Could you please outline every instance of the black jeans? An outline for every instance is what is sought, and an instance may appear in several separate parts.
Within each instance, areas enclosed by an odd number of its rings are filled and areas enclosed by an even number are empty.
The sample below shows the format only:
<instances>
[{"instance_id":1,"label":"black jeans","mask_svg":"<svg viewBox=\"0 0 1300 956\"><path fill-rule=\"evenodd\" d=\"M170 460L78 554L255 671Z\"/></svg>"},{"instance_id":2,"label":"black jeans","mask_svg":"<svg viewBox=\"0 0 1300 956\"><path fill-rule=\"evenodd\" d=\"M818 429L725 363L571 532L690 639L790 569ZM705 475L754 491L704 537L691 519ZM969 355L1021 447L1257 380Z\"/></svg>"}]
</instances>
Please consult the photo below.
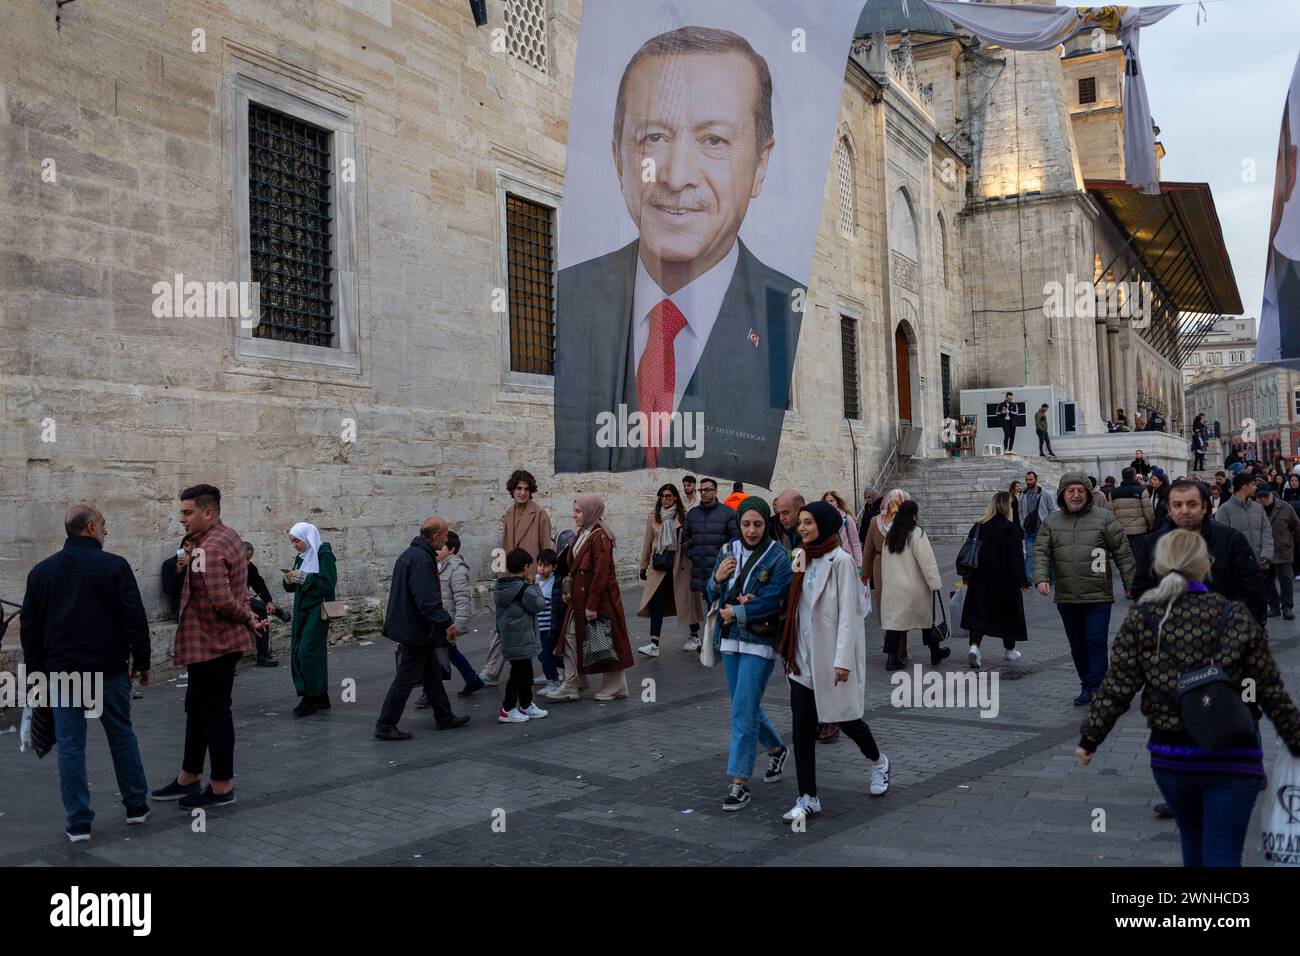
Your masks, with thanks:
<instances>
[{"instance_id":1,"label":"black jeans","mask_svg":"<svg viewBox=\"0 0 1300 956\"><path fill-rule=\"evenodd\" d=\"M1270 578L1269 585L1269 605L1271 610L1278 611L1279 599L1282 610L1293 610L1294 604L1294 562L1278 563L1274 562L1264 573Z\"/></svg>"},{"instance_id":2,"label":"black jeans","mask_svg":"<svg viewBox=\"0 0 1300 956\"><path fill-rule=\"evenodd\" d=\"M1200 471L1205 469L1205 457L1203 452L1194 452L1194 471Z\"/></svg>"},{"instance_id":3,"label":"black jeans","mask_svg":"<svg viewBox=\"0 0 1300 956\"><path fill-rule=\"evenodd\" d=\"M980 632L973 630L969 632L970 636L970 643L979 648L983 639L986 635ZM1003 637L1001 638L1004 648L1008 650L1014 649L1016 641L1013 639Z\"/></svg>"},{"instance_id":4,"label":"black jeans","mask_svg":"<svg viewBox=\"0 0 1300 956\"><path fill-rule=\"evenodd\" d=\"M526 709L532 705L532 658L510 659L509 675L505 688L502 709L508 711L518 705L520 709Z\"/></svg>"},{"instance_id":5,"label":"black jeans","mask_svg":"<svg viewBox=\"0 0 1300 956\"><path fill-rule=\"evenodd\" d=\"M796 766L797 784L801 795L817 797L815 767L816 738L819 724L814 691L790 678L793 747ZM845 734L856 743L864 756L873 761L879 760L880 754L879 749L867 724L861 719L836 724Z\"/></svg>"},{"instance_id":6,"label":"black jeans","mask_svg":"<svg viewBox=\"0 0 1300 956\"><path fill-rule=\"evenodd\" d=\"M661 635L664 616L662 610L673 585L671 572L664 574L657 589L652 596L649 608L650 612L650 635L657 640Z\"/></svg>"},{"instance_id":7,"label":"black jeans","mask_svg":"<svg viewBox=\"0 0 1300 956\"><path fill-rule=\"evenodd\" d=\"M1047 454L1054 455L1054 452L1051 447L1049 433L1045 431L1036 431L1039 445L1039 456L1043 455L1044 444L1046 444Z\"/></svg>"},{"instance_id":8,"label":"black jeans","mask_svg":"<svg viewBox=\"0 0 1300 956\"><path fill-rule=\"evenodd\" d=\"M231 781L234 775L233 765L235 738L231 701L236 666L243 652L233 652L217 658L188 664L188 683L184 707L187 716L186 720L182 768L187 774L202 775L206 757L210 758L211 766L210 779L217 781Z\"/></svg>"},{"instance_id":9,"label":"black jeans","mask_svg":"<svg viewBox=\"0 0 1300 956\"><path fill-rule=\"evenodd\" d=\"M270 659L269 643L269 623L256 631L257 660ZM267 614L267 607L265 602L258 598L252 598L250 602L250 607L259 618L265 618Z\"/></svg>"},{"instance_id":10,"label":"black jeans","mask_svg":"<svg viewBox=\"0 0 1300 956\"><path fill-rule=\"evenodd\" d=\"M1003 425L1004 438L1003 443L1004 450L1008 450L1013 448L1017 425Z\"/></svg>"},{"instance_id":11,"label":"black jeans","mask_svg":"<svg viewBox=\"0 0 1300 956\"><path fill-rule=\"evenodd\" d=\"M416 687L422 687L433 711L438 725L445 725L455 719L443 683L443 677L432 646L400 644L396 651L396 673L385 699L375 728L380 732L395 729L403 713L409 695Z\"/></svg>"},{"instance_id":12,"label":"black jeans","mask_svg":"<svg viewBox=\"0 0 1300 956\"><path fill-rule=\"evenodd\" d=\"M884 646L887 654L898 655L905 644L907 631L884 630ZM930 648L932 652L936 652L941 642L938 633L931 628L921 628L923 644Z\"/></svg>"}]
</instances>

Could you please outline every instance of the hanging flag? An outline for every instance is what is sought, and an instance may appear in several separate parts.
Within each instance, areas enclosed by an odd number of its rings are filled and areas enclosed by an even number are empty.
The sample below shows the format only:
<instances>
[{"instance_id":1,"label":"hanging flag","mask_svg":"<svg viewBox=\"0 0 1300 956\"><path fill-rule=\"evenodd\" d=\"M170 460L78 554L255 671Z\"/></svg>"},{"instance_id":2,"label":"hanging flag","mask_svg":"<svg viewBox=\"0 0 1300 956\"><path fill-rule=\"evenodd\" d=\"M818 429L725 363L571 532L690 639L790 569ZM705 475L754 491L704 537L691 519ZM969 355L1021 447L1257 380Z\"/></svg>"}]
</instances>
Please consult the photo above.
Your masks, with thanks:
<instances>
[{"instance_id":1,"label":"hanging flag","mask_svg":"<svg viewBox=\"0 0 1300 956\"><path fill-rule=\"evenodd\" d=\"M1300 192L1297 188L1298 155L1300 151L1300 57L1298 57L1283 107L1267 248L1267 264L1256 355L1258 361L1300 368Z\"/></svg>"}]
</instances>

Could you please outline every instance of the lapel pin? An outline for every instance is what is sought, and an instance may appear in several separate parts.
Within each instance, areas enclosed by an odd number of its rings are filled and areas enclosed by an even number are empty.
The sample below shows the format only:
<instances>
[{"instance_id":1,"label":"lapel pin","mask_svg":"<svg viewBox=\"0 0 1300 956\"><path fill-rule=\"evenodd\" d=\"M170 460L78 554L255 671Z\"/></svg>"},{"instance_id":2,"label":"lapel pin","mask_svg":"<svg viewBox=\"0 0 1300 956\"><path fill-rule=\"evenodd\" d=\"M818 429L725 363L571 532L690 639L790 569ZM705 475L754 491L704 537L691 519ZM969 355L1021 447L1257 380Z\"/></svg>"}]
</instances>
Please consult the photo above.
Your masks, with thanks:
<instances>
[{"instance_id":1,"label":"lapel pin","mask_svg":"<svg viewBox=\"0 0 1300 956\"><path fill-rule=\"evenodd\" d=\"M758 348L759 346L759 337L754 329L750 328L748 334L747 339L753 347Z\"/></svg>"}]
</instances>

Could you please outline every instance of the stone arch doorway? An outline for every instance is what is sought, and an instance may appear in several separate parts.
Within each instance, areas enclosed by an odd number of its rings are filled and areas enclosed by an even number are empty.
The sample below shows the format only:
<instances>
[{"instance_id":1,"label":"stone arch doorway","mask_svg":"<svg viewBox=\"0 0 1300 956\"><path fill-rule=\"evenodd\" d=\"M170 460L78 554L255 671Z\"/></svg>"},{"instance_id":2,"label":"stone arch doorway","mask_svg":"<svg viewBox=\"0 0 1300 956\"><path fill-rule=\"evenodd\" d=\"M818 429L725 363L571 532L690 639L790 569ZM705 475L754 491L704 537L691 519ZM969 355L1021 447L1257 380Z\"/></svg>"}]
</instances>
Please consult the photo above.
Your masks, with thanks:
<instances>
[{"instance_id":1,"label":"stone arch doorway","mask_svg":"<svg viewBox=\"0 0 1300 956\"><path fill-rule=\"evenodd\" d=\"M894 339L895 385L898 420L900 426L919 426L921 417L919 394L918 347L916 334L911 320L916 314L907 302L901 311L907 316L895 328Z\"/></svg>"}]
</instances>

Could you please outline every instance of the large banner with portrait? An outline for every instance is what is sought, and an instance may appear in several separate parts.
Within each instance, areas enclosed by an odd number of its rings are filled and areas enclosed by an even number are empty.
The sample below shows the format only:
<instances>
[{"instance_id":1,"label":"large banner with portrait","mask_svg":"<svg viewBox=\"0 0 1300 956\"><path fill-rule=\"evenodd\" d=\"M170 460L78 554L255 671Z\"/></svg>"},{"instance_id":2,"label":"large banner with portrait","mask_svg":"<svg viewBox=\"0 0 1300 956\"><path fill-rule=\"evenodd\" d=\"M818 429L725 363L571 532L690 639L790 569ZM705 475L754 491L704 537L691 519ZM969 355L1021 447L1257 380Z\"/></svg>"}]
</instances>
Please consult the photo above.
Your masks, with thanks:
<instances>
[{"instance_id":1,"label":"large banner with portrait","mask_svg":"<svg viewBox=\"0 0 1300 956\"><path fill-rule=\"evenodd\" d=\"M1276 363L1300 370L1300 195L1296 190L1298 145L1300 141L1300 58L1298 56L1283 109L1267 250L1267 267L1256 355L1258 361Z\"/></svg>"},{"instance_id":2,"label":"large banner with portrait","mask_svg":"<svg viewBox=\"0 0 1300 956\"><path fill-rule=\"evenodd\" d=\"M565 189L561 212L556 311L555 424L556 472L626 471L654 467L696 471L769 486L786 411L848 53L862 0L602 0L584 4L571 107Z\"/></svg>"}]
</instances>

